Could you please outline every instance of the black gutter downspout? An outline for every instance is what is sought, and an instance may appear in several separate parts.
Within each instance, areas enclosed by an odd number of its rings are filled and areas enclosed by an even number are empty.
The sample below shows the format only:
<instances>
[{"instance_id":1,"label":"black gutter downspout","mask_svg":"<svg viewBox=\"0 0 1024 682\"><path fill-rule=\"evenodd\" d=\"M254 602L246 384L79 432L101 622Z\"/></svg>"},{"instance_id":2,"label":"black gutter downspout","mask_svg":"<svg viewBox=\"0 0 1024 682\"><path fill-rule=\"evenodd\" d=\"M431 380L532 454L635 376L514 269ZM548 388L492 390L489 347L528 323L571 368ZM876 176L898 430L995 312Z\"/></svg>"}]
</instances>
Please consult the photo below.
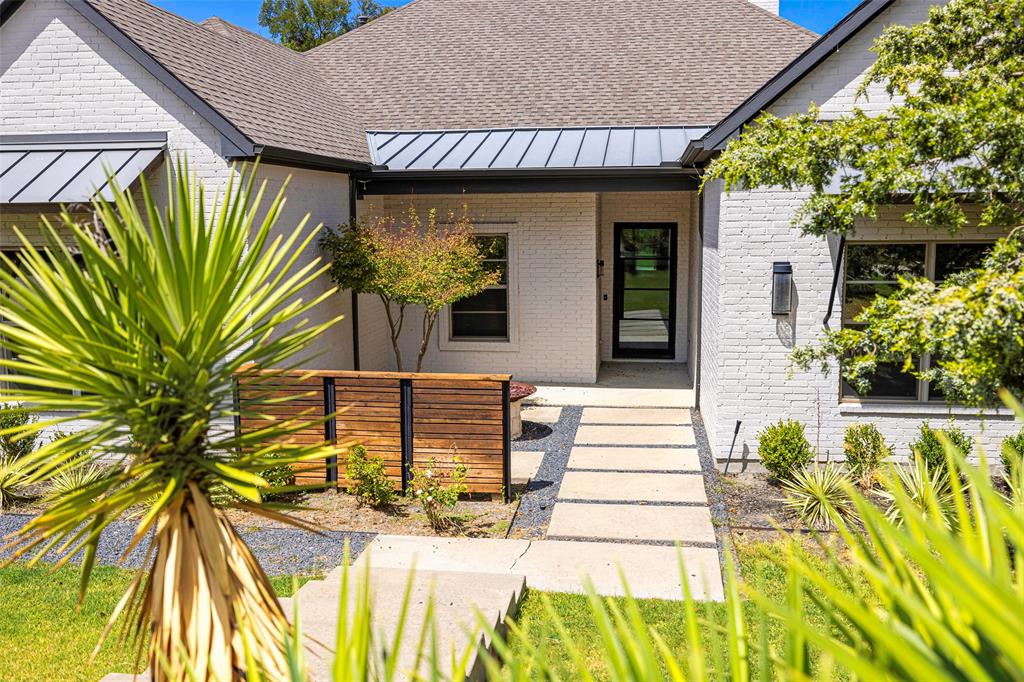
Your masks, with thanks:
<instances>
[{"instance_id":1,"label":"black gutter downspout","mask_svg":"<svg viewBox=\"0 0 1024 682\"><path fill-rule=\"evenodd\" d=\"M845 248L845 235L840 236L838 250L828 306L823 322L823 327L828 329L831 316L832 316L840 275L842 271L842 265Z\"/></svg>"},{"instance_id":2,"label":"black gutter downspout","mask_svg":"<svg viewBox=\"0 0 1024 682\"><path fill-rule=\"evenodd\" d=\"M361 371L360 348L359 319L358 293L354 289L351 293L351 314L352 336L353 371ZM350 223L354 223L357 219L357 197L356 193L358 184L349 174L349 213Z\"/></svg>"}]
</instances>

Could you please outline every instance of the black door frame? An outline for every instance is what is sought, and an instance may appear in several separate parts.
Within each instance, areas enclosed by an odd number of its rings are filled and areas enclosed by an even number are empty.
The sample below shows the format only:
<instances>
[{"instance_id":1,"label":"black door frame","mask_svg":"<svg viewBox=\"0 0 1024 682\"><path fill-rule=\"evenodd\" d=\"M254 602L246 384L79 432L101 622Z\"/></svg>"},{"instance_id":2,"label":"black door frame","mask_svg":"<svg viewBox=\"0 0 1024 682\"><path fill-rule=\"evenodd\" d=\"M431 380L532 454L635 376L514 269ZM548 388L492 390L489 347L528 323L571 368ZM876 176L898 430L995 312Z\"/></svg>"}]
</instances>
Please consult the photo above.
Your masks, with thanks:
<instances>
[{"instance_id":1,"label":"black door frame","mask_svg":"<svg viewBox=\"0 0 1024 682\"><path fill-rule=\"evenodd\" d=\"M615 222L613 226L613 303L612 358L617 359L675 359L677 312L676 307L677 285L677 243L678 223L662 222ZM621 266L620 241L622 229L653 229L668 229L670 234L669 261L669 311L668 330L669 334L667 350L628 349L624 350L619 348L619 324L624 311L624 270Z\"/></svg>"}]
</instances>

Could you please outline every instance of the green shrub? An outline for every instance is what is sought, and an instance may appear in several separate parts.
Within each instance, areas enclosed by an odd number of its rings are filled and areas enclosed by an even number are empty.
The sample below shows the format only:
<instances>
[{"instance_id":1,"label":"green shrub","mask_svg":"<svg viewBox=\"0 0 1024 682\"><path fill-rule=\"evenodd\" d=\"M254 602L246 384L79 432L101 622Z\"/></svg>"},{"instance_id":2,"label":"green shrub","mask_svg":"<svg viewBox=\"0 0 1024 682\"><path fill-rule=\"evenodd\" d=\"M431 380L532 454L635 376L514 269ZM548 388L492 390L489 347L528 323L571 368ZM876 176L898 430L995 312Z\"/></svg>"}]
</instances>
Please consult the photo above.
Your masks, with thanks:
<instances>
[{"instance_id":1,"label":"green shrub","mask_svg":"<svg viewBox=\"0 0 1024 682\"><path fill-rule=\"evenodd\" d=\"M413 468L410 486L413 496L421 505L432 528L436 531L448 529L453 525L453 512L460 496L468 490L465 482L468 472L467 468L456 456L453 460L453 466L446 480L438 469L436 461L432 459L424 469Z\"/></svg>"},{"instance_id":2,"label":"green shrub","mask_svg":"<svg viewBox=\"0 0 1024 682\"><path fill-rule=\"evenodd\" d=\"M16 459L26 456L36 449L37 437L34 433L17 440L11 435L0 435L0 457ZM26 426L37 421L33 414L19 405L0 403L0 431L12 428Z\"/></svg>"},{"instance_id":3,"label":"green shrub","mask_svg":"<svg viewBox=\"0 0 1024 682\"><path fill-rule=\"evenodd\" d=\"M758 434L758 453L763 465L773 477L782 480L790 478L796 471L805 466L813 459L813 451L805 435L805 429L801 423L790 420L781 420L777 423L769 425Z\"/></svg>"},{"instance_id":4,"label":"green shrub","mask_svg":"<svg viewBox=\"0 0 1024 682\"><path fill-rule=\"evenodd\" d=\"M912 455L920 455L929 470L939 469L946 470L946 461L944 448L938 434L942 433L946 435L955 447L966 457L972 454L974 447L974 439L952 424L943 429L932 429L927 421L920 425L919 438L910 444Z\"/></svg>"},{"instance_id":5,"label":"green shrub","mask_svg":"<svg viewBox=\"0 0 1024 682\"><path fill-rule=\"evenodd\" d=\"M851 424L846 430L844 436L844 451L847 467L851 475L856 478L863 484L867 484L871 482L881 463L892 455L892 450L874 423Z\"/></svg>"},{"instance_id":6,"label":"green shrub","mask_svg":"<svg viewBox=\"0 0 1024 682\"><path fill-rule=\"evenodd\" d=\"M295 476L293 467L288 464L277 464L256 472L262 478L268 483L270 489L262 489L261 494L262 501L279 501L288 497L293 491L282 491L281 488L286 488L295 484ZM221 483L212 485L209 492L211 502L216 506L231 506L243 498Z\"/></svg>"},{"instance_id":7,"label":"green shrub","mask_svg":"<svg viewBox=\"0 0 1024 682\"><path fill-rule=\"evenodd\" d=\"M809 527L831 529L835 523L836 516L847 521L851 520L855 515L853 504L845 486L851 479L840 467L828 462L823 466L808 467L795 473L792 478L782 483L785 494L784 506L797 514L802 522Z\"/></svg>"},{"instance_id":8,"label":"green shrub","mask_svg":"<svg viewBox=\"0 0 1024 682\"><path fill-rule=\"evenodd\" d=\"M1001 452L1000 457L1007 474L1011 473L1016 465L1018 467L1024 465L1024 429L1017 434L1008 436L1001 442Z\"/></svg>"},{"instance_id":9,"label":"green shrub","mask_svg":"<svg viewBox=\"0 0 1024 682\"><path fill-rule=\"evenodd\" d=\"M349 481L348 492L356 496L360 504L367 504L374 508L386 507L394 503L397 497L392 482L388 479L383 458L379 457L369 457L365 448L359 444L350 449L347 462L346 477Z\"/></svg>"}]
</instances>

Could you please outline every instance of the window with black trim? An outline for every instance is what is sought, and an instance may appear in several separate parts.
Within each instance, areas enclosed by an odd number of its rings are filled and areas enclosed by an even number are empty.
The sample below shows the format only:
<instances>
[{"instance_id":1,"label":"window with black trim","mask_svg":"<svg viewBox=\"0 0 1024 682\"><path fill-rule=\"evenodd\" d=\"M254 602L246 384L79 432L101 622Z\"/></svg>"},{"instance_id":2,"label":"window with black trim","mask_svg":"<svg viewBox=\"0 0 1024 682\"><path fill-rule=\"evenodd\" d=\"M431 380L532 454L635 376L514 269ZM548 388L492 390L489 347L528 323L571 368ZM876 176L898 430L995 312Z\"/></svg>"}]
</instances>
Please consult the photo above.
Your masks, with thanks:
<instances>
[{"instance_id":1,"label":"window with black trim","mask_svg":"<svg viewBox=\"0 0 1024 682\"><path fill-rule=\"evenodd\" d=\"M938 283L958 272L979 266L992 248L993 242L850 243L846 245L842 324L847 328L861 328L865 326L855 321L856 316L878 296L887 296L898 290L898 277L926 277ZM906 401L940 401L944 399L940 390L904 371L902 363L880 363L867 393L860 393L846 381L842 381L841 398L848 399ZM934 359L926 355L913 361L919 369L930 366Z\"/></svg>"},{"instance_id":2,"label":"window with black trim","mask_svg":"<svg viewBox=\"0 0 1024 682\"><path fill-rule=\"evenodd\" d=\"M509 340L509 247L507 234L498 235L481 235L474 237L485 257L484 265L487 269L499 274L498 282L476 295L454 303L450 310L451 317L450 334L451 340L460 340L505 341Z\"/></svg>"}]
</instances>

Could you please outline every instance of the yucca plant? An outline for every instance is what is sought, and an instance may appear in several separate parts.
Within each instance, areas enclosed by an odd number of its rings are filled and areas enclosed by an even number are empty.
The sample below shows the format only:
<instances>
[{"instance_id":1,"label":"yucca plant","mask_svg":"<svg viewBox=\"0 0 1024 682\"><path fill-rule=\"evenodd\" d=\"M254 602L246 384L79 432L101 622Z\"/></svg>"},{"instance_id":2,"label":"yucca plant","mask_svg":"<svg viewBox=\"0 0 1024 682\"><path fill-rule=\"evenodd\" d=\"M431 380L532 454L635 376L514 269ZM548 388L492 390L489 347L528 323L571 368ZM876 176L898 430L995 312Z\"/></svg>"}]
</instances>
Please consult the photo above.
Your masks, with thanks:
<instances>
[{"instance_id":1,"label":"yucca plant","mask_svg":"<svg viewBox=\"0 0 1024 682\"><path fill-rule=\"evenodd\" d=\"M63 468L52 476L48 481L48 489L47 493L49 497L55 499L75 493L96 483L105 476L104 467L95 463L87 463L79 466Z\"/></svg>"},{"instance_id":2,"label":"yucca plant","mask_svg":"<svg viewBox=\"0 0 1024 682\"><path fill-rule=\"evenodd\" d=\"M284 446L281 441L310 423L311 415L240 434L234 431L233 381L238 374L287 363L331 323L308 325L304 316L331 291L313 300L302 300L300 292L324 271L317 262L298 263L317 235L305 222L279 236L274 231L284 203L284 187L268 205L246 169L211 203L183 160L168 170L167 206L159 206L143 182L140 202L112 181L114 203L99 199L92 206L105 234L99 237L63 211L59 226L44 223L49 245L40 252L21 237L24 248L0 266L0 334L17 358L3 361L15 389L4 400L32 405L41 412L59 409L62 415L0 432L18 440L75 417L86 427L50 442L23 458L35 483L92 462L102 453L119 461L76 492L50 501L48 509L25 525L6 547L17 557L38 561L51 548L64 555L58 566L83 549L81 592L85 594L102 530L131 509L144 508L127 552L156 532L138 575L110 619L125 616L123 632L148 656L156 680L182 679L188 670L200 679L237 680L248 664L239 628L243 622L251 636L250 650L271 678L282 678L287 666L284 646L285 618L264 572L221 510L209 503L210 490L225 486L239 496L238 506L280 521L288 517L260 502L269 485L257 473L272 467L331 455L320 446ZM277 400L269 393L251 396L248 409L258 410L262 401Z\"/></svg>"},{"instance_id":3,"label":"yucca plant","mask_svg":"<svg viewBox=\"0 0 1024 682\"><path fill-rule=\"evenodd\" d=\"M905 495L915 513L919 515L932 515L934 519L948 525L954 520L954 499L948 467L931 465L919 454L915 454L913 462L908 467L895 464L890 467L890 484L878 492L879 496L888 501L887 514L890 520L898 524L902 523L904 516L908 511L905 505L897 504L900 494Z\"/></svg>"},{"instance_id":4,"label":"yucca plant","mask_svg":"<svg viewBox=\"0 0 1024 682\"><path fill-rule=\"evenodd\" d=\"M802 522L811 528L819 528L832 529L833 519L838 516L850 521L854 516L854 509L848 490L852 480L840 467L830 462L820 466L807 467L793 475L791 479L783 483L785 498L782 504L785 508L796 513Z\"/></svg>"},{"instance_id":5,"label":"yucca plant","mask_svg":"<svg viewBox=\"0 0 1024 682\"><path fill-rule=\"evenodd\" d=\"M0 513L12 505L27 499L24 490L27 478L27 473L22 462L12 457L0 457Z\"/></svg>"}]
</instances>

